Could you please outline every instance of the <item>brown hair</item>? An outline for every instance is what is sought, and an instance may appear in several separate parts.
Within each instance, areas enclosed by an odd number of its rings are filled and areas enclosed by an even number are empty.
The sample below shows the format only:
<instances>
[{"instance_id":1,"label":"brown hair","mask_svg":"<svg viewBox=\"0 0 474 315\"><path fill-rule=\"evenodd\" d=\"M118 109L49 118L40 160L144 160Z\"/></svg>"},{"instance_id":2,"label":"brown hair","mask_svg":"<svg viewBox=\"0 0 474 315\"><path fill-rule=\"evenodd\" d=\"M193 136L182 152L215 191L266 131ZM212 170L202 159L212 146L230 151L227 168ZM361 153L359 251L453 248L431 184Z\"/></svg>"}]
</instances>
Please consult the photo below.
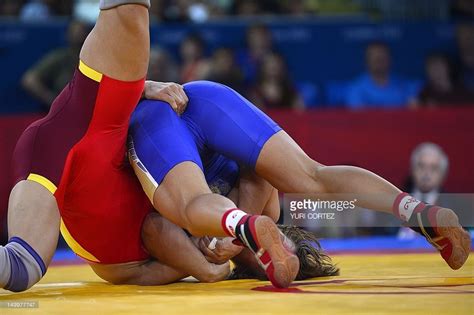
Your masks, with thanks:
<instances>
[{"instance_id":1,"label":"brown hair","mask_svg":"<svg viewBox=\"0 0 474 315\"><path fill-rule=\"evenodd\" d=\"M334 264L329 256L323 251L319 242L314 234L303 229L294 226L278 225L283 234L291 240L295 244L296 254L300 262L300 268L296 280L303 280L311 278L319 277L334 276L339 274L339 268ZM266 276L260 272L256 272L247 266L237 265L234 269L228 279L252 279L267 280Z\"/></svg>"}]
</instances>

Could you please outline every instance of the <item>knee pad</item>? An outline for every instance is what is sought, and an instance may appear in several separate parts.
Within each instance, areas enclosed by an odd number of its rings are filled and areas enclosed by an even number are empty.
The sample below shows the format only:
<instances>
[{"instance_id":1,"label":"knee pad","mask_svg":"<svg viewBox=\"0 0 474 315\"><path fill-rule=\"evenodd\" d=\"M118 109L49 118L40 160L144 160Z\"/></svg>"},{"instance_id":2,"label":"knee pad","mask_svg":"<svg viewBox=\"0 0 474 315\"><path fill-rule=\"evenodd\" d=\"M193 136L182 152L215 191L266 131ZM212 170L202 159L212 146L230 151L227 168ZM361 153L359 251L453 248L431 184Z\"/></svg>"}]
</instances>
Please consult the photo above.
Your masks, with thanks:
<instances>
[{"instance_id":1,"label":"knee pad","mask_svg":"<svg viewBox=\"0 0 474 315\"><path fill-rule=\"evenodd\" d=\"M18 237L11 238L6 246L0 248L0 287L15 292L25 291L35 284L43 277L46 272L46 267L43 261L36 251L25 241Z\"/></svg>"},{"instance_id":2,"label":"knee pad","mask_svg":"<svg viewBox=\"0 0 474 315\"><path fill-rule=\"evenodd\" d=\"M151 5L150 0L100 0L100 9L102 10L106 10L114 8L121 5L132 4L137 4L145 6L149 9Z\"/></svg>"}]
</instances>

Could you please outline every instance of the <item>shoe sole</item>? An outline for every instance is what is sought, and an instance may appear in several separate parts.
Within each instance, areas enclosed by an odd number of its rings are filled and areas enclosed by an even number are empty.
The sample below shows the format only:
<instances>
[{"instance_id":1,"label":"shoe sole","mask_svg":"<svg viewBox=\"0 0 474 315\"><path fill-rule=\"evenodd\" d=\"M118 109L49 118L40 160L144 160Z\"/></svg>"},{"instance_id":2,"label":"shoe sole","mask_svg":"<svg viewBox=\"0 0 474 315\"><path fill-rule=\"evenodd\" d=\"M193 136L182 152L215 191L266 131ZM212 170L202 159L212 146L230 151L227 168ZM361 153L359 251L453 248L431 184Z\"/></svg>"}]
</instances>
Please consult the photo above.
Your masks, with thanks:
<instances>
[{"instance_id":1,"label":"shoe sole","mask_svg":"<svg viewBox=\"0 0 474 315\"><path fill-rule=\"evenodd\" d=\"M457 270L463 266L469 256L471 245L471 238L469 233L463 229L459 222L457 215L450 209L443 208L438 211L436 215L436 219L439 226L436 228L439 235L448 238L452 245L452 251L451 255L447 261L448 264L452 269Z\"/></svg>"},{"instance_id":2,"label":"shoe sole","mask_svg":"<svg viewBox=\"0 0 474 315\"><path fill-rule=\"evenodd\" d=\"M299 259L293 254L286 250L282 242L279 229L271 219L267 217L261 216L255 220L255 227L258 240L261 247L269 253L274 270L273 278L275 282L271 281L275 287L286 288L295 280L299 270Z\"/></svg>"}]
</instances>

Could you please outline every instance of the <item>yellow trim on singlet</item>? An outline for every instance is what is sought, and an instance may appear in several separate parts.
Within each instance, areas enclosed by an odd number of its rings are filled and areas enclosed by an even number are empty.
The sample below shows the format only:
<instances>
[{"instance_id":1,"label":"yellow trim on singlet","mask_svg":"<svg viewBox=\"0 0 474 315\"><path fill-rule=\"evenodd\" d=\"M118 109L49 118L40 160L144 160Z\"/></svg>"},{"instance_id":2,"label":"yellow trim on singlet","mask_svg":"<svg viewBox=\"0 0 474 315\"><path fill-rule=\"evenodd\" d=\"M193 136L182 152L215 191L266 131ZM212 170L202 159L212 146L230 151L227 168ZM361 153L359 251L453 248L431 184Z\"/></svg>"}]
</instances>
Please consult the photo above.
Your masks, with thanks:
<instances>
[{"instance_id":1,"label":"yellow trim on singlet","mask_svg":"<svg viewBox=\"0 0 474 315\"><path fill-rule=\"evenodd\" d=\"M71 249L78 255L83 258L93 262L100 262L97 258L82 247L71 235L67 228L62 219L61 218L60 230L63 237L66 242Z\"/></svg>"},{"instance_id":2,"label":"yellow trim on singlet","mask_svg":"<svg viewBox=\"0 0 474 315\"><path fill-rule=\"evenodd\" d=\"M31 173L28 177L27 180L33 181L38 183L43 186L47 189L53 194L55 193L57 189L56 185L46 178L40 175Z\"/></svg>"},{"instance_id":3,"label":"yellow trim on singlet","mask_svg":"<svg viewBox=\"0 0 474 315\"><path fill-rule=\"evenodd\" d=\"M97 82L101 82L103 76L104 75L99 72L91 68L81 61L79 63L79 68L80 72L89 78Z\"/></svg>"},{"instance_id":4,"label":"yellow trim on singlet","mask_svg":"<svg viewBox=\"0 0 474 315\"><path fill-rule=\"evenodd\" d=\"M78 255L90 261L99 262L99 260L87 251L73 238L68 230L65 225L62 219L61 220L60 229L63 236L66 242L73 251ZM33 181L41 185L47 189L53 194L56 192L57 188L51 181L44 177L40 175L31 173L28 177L27 180Z\"/></svg>"}]
</instances>

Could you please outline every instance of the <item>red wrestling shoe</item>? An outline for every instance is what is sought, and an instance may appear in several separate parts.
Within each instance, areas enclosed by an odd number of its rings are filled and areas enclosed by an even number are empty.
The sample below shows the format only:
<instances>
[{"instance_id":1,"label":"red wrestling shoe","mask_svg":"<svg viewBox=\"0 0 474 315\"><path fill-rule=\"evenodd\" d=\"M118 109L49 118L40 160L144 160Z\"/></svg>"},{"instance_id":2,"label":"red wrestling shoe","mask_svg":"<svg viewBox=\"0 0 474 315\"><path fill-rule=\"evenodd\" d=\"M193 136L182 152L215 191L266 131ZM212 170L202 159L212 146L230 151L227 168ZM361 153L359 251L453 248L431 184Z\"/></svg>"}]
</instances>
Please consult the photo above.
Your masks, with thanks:
<instances>
[{"instance_id":1,"label":"red wrestling shoe","mask_svg":"<svg viewBox=\"0 0 474 315\"><path fill-rule=\"evenodd\" d=\"M440 253L443 258L452 269L456 270L462 267L469 255L471 247L471 238L469 233L463 229L459 222L457 215L450 209L427 205L422 211L413 214L409 222L412 229L425 236L428 242L432 244Z\"/></svg>"},{"instance_id":2,"label":"red wrestling shoe","mask_svg":"<svg viewBox=\"0 0 474 315\"><path fill-rule=\"evenodd\" d=\"M292 252L290 244L286 242L286 237L282 238L282 234L271 218L264 216L249 216L239 223L235 231L237 239L254 253L259 264L265 272L268 278L275 287L280 288L287 288L297 276L299 269L299 260L296 255Z\"/></svg>"}]
</instances>

